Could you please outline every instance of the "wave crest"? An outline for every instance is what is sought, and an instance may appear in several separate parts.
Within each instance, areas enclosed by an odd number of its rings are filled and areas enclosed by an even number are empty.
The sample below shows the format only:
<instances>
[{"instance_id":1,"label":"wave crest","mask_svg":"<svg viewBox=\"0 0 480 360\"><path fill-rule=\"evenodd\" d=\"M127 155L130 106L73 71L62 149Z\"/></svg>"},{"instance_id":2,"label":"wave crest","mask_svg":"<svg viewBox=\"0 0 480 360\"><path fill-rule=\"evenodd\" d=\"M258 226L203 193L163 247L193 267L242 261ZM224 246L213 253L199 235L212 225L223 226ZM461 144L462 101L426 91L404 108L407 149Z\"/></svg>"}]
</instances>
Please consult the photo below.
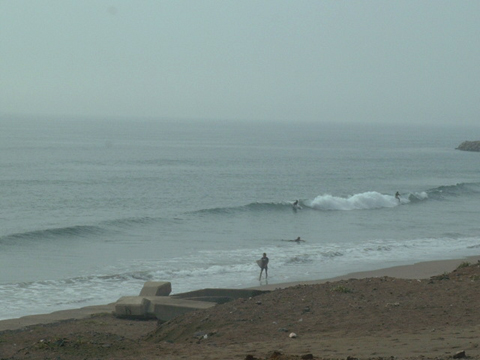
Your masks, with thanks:
<instances>
[{"instance_id":1,"label":"wave crest","mask_svg":"<svg viewBox=\"0 0 480 360\"><path fill-rule=\"evenodd\" d=\"M435 188L427 191L428 195L433 198L439 199L443 199L447 197L457 197L463 195L476 194L480 193L480 183L458 183L454 185L446 185Z\"/></svg>"},{"instance_id":2,"label":"wave crest","mask_svg":"<svg viewBox=\"0 0 480 360\"><path fill-rule=\"evenodd\" d=\"M318 196L310 202L310 207L319 210L358 210L373 209L394 207L399 205L399 201L392 195L384 195L374 191L370 191L353 195L349 197L339 197L328 194Z\"/></svg>"},{"instance_id":3,"label":"wave crest","mask_svg":"<svg viewBox=\"0 0 480 360\"><path fill-rule=\"evenodd\" d=\"M104 231L101 227L97 226L73 226L69 227L59 228L54 228L13 234L1 237L0 242L8 241L13 240L26 240L43 238L74 237L80 237L103 233Z\"/></svg>"}]
</instances>

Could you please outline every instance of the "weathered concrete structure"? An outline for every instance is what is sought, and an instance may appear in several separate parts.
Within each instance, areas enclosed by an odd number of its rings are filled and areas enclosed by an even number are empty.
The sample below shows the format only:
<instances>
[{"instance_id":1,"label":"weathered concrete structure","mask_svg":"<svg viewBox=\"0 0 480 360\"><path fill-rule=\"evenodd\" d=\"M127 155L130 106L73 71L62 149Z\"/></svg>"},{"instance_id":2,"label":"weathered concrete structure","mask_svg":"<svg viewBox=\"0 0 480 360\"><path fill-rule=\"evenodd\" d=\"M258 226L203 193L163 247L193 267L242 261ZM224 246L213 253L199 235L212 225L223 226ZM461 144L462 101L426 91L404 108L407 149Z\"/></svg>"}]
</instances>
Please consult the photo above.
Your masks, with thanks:
<instances>
[{"instance_id":1,"label":"weathered concrete structure","mask_svg":"<svg viewBox=\"0 0 480 360\"><path fill-rule=\"evenodd\" d=\"M162 321L166 321L190 311L212 307L216 305L215 303L198 301L186 300L172 298L168 296L150 296L146 297L138 296L126 296L119 299L115 304L115 315L119 317L141 319L157 319Z\"/></svg>"},{"instance_id":2,"label":"weathered concrete structure","mask_svg":"<svg viewBox=\"0 0 480 360\"><path fill-rule=\"evenodd\" d=\"M239 298L247 298L259 295L269 291L264 291L248 289L218 289L214 288L198 290L190 292L169 296L171 289L171 282L146 282L140 293L140 296L125 296L119 299L115 304L115 316L120 317L142 319L157 319L163 321L167 321L175 317L194 310L205 309Z\"/></svg>"},{"instance_id":3,"label":"weathered concrete structure","mask_svg":"<svg viewBox=\"0 0 480 360\"><path fill-rule=\"evenodd\" d=\"M143 287L140 293L140 296L169 296L171 292L171 283L169 282L146 282Z\"/></svg>"},{"instance_id":4,"label":"weathered concrete structure","mask_svg":"<svg viewBox=\"0 0 480 360\"><path fill-rule=\"evenodd\" d=\"M232 289L210 288L199 290L179 294L171 296L172 298L193 300L202 301L213 302L217 304L225 303L233 300L239 298L245 298L254 297L269 291L256 290L250 289Z\"/></svg>"},{"instance_id":5,"label":"weathered concrete structure","mask_svg":"<svg viewBox=\"0 0 480 360\"><path fill-rule=\"evenodd\" d=\"M146 318L151 318L152 316L148 314L150 303L151 302L144 297L140 296L124 296L119 299L115 304L115 313L117 317Z\"/></svg>"}]
</instances>

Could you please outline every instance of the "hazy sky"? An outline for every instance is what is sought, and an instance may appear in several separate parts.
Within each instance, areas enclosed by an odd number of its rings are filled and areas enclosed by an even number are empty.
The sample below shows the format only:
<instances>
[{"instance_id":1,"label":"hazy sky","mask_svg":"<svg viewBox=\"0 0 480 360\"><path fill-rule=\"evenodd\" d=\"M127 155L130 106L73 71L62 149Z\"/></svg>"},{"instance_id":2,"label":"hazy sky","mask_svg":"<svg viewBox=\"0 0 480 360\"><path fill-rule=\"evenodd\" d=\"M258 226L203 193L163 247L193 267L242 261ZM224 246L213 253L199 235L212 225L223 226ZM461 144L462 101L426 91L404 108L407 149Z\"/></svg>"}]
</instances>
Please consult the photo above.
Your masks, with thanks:
<instances>
[{"instance_id":1,"label":"hazy sky","mask_svg":"<svg viewBox=\"0 0 480 360\"><path fill-rule=\"evenodd\" d=\"M88 0L0 0L0 114L75 116L274 120L345 121L364 122L371 121L480 124L480 1L362 1L240 0L236 1Z\"/></svg>"}]
</instances>

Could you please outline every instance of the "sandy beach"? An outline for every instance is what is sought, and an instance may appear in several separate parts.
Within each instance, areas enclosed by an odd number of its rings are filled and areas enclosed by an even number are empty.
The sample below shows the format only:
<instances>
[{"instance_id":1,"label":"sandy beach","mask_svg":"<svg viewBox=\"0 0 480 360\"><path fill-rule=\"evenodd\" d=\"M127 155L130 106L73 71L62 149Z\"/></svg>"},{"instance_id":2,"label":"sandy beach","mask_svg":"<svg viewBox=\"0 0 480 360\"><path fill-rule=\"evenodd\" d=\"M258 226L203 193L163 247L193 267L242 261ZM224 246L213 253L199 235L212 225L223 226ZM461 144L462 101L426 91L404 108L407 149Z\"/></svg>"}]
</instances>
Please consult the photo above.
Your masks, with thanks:
<instances>
[{"instance_id":1,"label":"sandy beach","mask_svg":"<svg viewBox=\"0 0 480 360\"><path fill-rule=\"evenodd\" d=\"M259 287L272 292L250 299L241 299L206 310L196 311L161 324L154 320L144 321L117 319L112 314L113 304L103 305L0 321L0 359L88 359L92 358L125 359L364 359L394 358L399 359L442 359L466 357L480 360L480 255L464 259L428 262L342 276L334 279L284 284L275 284Z\"/></svg>"}]
</instances>

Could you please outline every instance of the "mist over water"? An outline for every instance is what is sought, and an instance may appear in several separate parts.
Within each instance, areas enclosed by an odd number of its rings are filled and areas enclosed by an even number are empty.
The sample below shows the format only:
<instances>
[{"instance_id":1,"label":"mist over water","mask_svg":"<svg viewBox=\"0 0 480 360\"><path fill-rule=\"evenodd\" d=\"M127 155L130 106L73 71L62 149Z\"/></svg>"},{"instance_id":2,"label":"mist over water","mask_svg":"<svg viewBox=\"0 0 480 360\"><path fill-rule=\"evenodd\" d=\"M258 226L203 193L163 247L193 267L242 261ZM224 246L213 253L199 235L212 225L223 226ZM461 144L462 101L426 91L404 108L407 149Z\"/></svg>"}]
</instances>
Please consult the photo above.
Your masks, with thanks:
<instances>
[{"instance_id":1,"label":"mist over water","mask_svg":"<svg viewBox=\"0 0 480 360\"><path fill-rule=\"evenodd\" d=\"M206 287L242 287L259 286L256 261L264 251L270 257L269 283L326 278L352 272L430 260L476 255L480 250L480 226L478 220L480 189L478 154L453 150L464 140L469 139L479 129L453 128L354 126L350 127L320 124L189 123L134 121L26 121L20 122L3 121L0 137L1 194L0 233L0 319L116 301L121 296L138 294L146 280L171 281L175 293ZM299 244L290 241L299 236L306 241ZM301 210L291 207L299 199ZM400 201L395 198L395 191L400 191Z\"/></svg>"}]
</instances>

